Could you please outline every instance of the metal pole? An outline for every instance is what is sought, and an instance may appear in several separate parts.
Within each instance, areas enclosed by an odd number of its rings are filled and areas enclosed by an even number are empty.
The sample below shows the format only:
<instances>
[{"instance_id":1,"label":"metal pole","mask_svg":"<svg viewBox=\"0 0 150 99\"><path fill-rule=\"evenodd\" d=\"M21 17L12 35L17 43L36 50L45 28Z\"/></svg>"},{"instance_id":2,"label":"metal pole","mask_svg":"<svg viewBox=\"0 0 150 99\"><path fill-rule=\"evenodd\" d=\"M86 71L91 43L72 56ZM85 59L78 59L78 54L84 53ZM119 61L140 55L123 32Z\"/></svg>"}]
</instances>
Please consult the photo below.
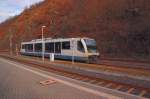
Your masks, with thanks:
<instances>
[{"instance_id":1,"label":"metal pole","mask_svg":"<svg viewBox=\"0 0 150 99\"><path fill-rule=\"evenodd\" d=\"M10 39L10 55L14 54L12 52L12 38L13 36L11 34Z\"/></svg>"},{"instance_id":2,"label":"metal pole","mask_svg":"<svg viewBox=\"0 0 150 99\"><path fill-rule=\"evenodd\" d=\"M18 56L18 45L16 43L16 56Z\"/></svg>"},{"instance_id":3,"label":"metal pole","mask_svg":"<svg viewBox=\"0 0 150 99\"><path fill-rule=\"evenodd\" d=\"M55 53L55 48L56 50L55 45L55 40L54 43L54 55Z\"/></svg>"},{"instance_id":4,"label":"metal pole","mask_svg":"<svg viewBox=\"0 0 150 99\"><path fill-rule=\"evenodd\" d=\"M73 59L72 64L74 64L74 46L73 49Z\"/></svg>"},{"instance_id":5,"label":"metal pole","mask_svg":"<svg viewBox=\"0 0 150 99\"><path fill-rule=\"evenodd\" d=\"M42 26L42 60L44 63L44 52L45 48L44 43L44 28L47 26Z\"/></svg>"},{"instance_id":6,"label":"metal pole","mask_svg":"<svg viewBox=\"0 0 150 99\"><path fill-rule=\"evenodd\" d=\"M72 64L74 64L74 39L72 37Z\"/></svg>"}]
</instances>

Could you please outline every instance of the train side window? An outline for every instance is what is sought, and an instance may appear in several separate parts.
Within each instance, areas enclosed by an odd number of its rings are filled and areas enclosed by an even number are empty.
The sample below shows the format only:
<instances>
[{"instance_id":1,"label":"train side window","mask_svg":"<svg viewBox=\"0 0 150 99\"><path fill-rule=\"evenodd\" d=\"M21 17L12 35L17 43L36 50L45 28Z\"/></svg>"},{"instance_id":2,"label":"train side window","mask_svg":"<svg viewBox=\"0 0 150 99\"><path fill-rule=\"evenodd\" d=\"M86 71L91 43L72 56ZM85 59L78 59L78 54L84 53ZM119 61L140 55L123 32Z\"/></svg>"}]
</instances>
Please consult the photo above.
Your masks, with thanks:
<instances>
[{"instance_id":1,"label":"train side window","mask_svg":"<svg viewBox=\"0 0 150 99\"><path fill-rule=\"evenodd\" d=\"M27 45L23 46L25 47L25 51L28 51L28 46Z\"/></svg>"},{"instance_id":2,"label":"train side window","mask_svg":"<svg viewBox=\"0 0 150 99\"><path fill-rule=\"evenodd\" d=\"M85 52L84 47L81 41L78 41L78 50L82 52Z\"/></svg>"},{"instance_id":3,"label":"train side window","mask_svg":"<svg viewBox=\"0 0 150 99\"><path fill-rule=\"evenodd\" d=\"M64 42L62 42L62 49L70 49L70 42L68 41Z\"/></svg>"},{"instance_id":4,"label":"train side window","mask_svg":"<svg viewBox=\"0 0 150 99\"><path fill-rule=\"evenodd\" d=\"M35 51L37 52L41 52L42 50L42 43L36 43L35 46Z\"/></svg>"},{"instance_id":5,"label":"train side window","mask_svg":"<svg viewBox=\"0 0 150 99\"><path fill-rule=\"evenodd\" d=\"M25 45L25 51L28 51L28 45Z\"/></svg>"},{"instance_id":6,"label":"train side window","mask_svg":"<svg viewBox=\"0 0 150 99\"><path fill-rule=\"evenodd\" d=\"M45 51L50 53L54 53L54 43L46 43L45 46Z\"/></svg>"},{"instance_id":7,"label":"train side window","mask_svg":"<svg viewBox=\"0 0 150 99\"><path fill-rule=\"evenodd\" d=\"M25 49L25 45L22 45L22 49Z\"/></svg>"},{"instance_id":8,"label":"train side window","mask_svg":"<svg viewBox=\"0 0 150 99\"><path fill-rule=\"evenodd\" d=\"M25 50L25 51L32 52L33 50L33 44L27 44L24 46Z\"/></svg>"}]
</instances>

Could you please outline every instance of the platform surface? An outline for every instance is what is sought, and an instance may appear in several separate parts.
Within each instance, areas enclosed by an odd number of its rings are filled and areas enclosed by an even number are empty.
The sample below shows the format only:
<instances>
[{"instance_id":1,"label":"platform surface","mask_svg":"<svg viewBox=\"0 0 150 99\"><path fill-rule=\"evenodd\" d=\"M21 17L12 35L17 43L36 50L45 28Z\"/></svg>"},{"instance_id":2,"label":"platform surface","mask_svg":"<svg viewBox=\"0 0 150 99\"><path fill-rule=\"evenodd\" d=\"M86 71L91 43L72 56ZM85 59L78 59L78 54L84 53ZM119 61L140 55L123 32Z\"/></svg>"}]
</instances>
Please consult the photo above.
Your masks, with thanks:
<instances>
[{"instance_id":1,"label":"platform surface","mask_svg":"<svg viewBox=\"0 0 150 99\"><path fill-rule=\"evenodd\" d=\"M141 99L138 97L126 94L103 88L82 83L84 82L77 81L60 76L50 73L31 67L18 63L7 60L0 58L0 99ZM45 81L50 79L51 80L57 81L56 82L51 84L45 85L40 84L41 81Z\"/></svg>"}]
</instances>

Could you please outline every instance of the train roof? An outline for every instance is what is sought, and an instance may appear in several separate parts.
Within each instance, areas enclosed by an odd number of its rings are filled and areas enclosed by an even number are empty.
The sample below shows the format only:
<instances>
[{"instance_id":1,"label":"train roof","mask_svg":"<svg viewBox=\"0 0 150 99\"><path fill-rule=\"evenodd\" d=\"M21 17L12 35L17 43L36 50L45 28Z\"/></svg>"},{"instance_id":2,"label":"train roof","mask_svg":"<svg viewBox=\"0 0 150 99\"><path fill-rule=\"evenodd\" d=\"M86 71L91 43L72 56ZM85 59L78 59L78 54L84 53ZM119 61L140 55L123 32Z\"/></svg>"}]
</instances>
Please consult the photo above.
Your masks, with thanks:
<instances>
[{"instance_id":1,"label":"train roof","mask_svg":"<svg viewBox=\"0 0 150 99\"><path fill-rule=\"evenodd\" d=\"M44 42L55 41L53 42L64 41L68 41L74 39L74 40L87 39L91 39L93 38L85 37L80 37L76 38L53 38L55 39L51 38L44 38ZM42 39L36 39L26 42L22 42L22 44L36 43L41 43L42 41Z\"/></svg>"}]
</instances>

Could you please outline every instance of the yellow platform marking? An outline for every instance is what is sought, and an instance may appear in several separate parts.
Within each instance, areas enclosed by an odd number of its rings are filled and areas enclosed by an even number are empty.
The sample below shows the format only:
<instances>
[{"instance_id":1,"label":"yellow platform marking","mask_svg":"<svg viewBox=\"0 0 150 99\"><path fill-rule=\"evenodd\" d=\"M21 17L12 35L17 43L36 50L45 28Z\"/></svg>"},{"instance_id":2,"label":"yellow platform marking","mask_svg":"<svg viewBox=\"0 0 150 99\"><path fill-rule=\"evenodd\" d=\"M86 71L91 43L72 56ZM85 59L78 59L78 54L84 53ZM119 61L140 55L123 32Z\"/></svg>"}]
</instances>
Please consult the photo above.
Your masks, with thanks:
<instances>
[{"instance_id":1,"label":"yellow platform marking","mask_svg":"<svg viewBox=\"0 0 150 99\"><path fill-rule=\"evenodd\" d=\"M104 81L102 81L97 84L100 85L104 83Z\"/></svg>"},{"instance_id":2,"label":"yellow platform marking","mask_svg":"<svg viewBox=\"0 0 150 99\"><path fill-rule=\"evenodd\" d=\"M131 93L135 88L130 88L127 92L127 93Z\"/></svg>"},{"instance_id":3,"label":"yellow platform marking","mask_svg":"<svg viewBox=\"0 0 150 99\"><path fill-rule=\"evenodd\" d=\"M114 89L118 90L122 88L124 86L120 85Z\"/></svg>"},{"instance_id":4,"label":"yellow platform marking","mask_svg":"<svg viewBox=\"0 0 150 99\"><path fill-rule=\"evenodd\" d=\"M145 93L146 95L146 91L144 90L138 95L142 97L142 95L143 97Z\"/></svg>"},{"instance_id":5,"label":"yellow platform marking","mask_svg":"<svg viewBox=\"0 0 150 99\"><path fill-rule=\"evenodd\" d=\"M56 83L56 81L52 79L47 79L49 80L41 81L40 84L43 85L50 85Z\"/></svg>"},{"instance_id":6,"label":"yellow platform marking","mask_svg":"<svg viewBox=\"0 0 150 99\"><path fill-rule=\"evenodd\" d=\"M109 87L113 85L114 84L110 83L105 86L105 87Z\"/></svg>"}]
</instances>

